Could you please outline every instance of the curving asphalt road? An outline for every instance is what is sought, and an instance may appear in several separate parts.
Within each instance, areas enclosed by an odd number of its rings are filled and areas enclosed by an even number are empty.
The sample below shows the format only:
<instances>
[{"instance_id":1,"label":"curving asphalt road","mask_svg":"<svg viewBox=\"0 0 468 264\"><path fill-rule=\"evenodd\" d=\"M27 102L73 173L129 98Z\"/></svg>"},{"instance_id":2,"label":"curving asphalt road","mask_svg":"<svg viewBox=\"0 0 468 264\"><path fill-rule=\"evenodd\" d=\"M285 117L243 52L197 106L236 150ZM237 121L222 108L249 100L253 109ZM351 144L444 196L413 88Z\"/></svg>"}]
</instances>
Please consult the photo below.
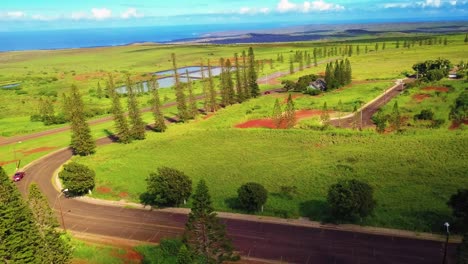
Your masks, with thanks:
<instances>
[{"instance_id":1,"label":"curving asphalt road","mask_svg":"<svg viewBox=\"0 0 468 264\"><path fill-rule=\"evenodd\" d=\"M222 219L226 223L229 236L233 239L235 248L244 256L294 263L406 263L410 264L427 263L440 263L442 259L444 246L443 242L362 233L282 224L269 223L258 221L231 219ZM69 199L61 196L52 184L52 177L55 171L65 162L72 157L71 149L62 149L28 166L26 170L27 176L17 185L21 192L26 196L28 186L33 182L37 182L55 210L60 222L60 204L63 211L64 228L75 231L142 241L157 242L162 238L181 235L187 218L185 214L91 204L78 199ZM449 244L448 252L449 262L454 264L455 244ZM112 140L105 138L98 140L98 145L109 144Z\"/></svg>"}]
</instances>

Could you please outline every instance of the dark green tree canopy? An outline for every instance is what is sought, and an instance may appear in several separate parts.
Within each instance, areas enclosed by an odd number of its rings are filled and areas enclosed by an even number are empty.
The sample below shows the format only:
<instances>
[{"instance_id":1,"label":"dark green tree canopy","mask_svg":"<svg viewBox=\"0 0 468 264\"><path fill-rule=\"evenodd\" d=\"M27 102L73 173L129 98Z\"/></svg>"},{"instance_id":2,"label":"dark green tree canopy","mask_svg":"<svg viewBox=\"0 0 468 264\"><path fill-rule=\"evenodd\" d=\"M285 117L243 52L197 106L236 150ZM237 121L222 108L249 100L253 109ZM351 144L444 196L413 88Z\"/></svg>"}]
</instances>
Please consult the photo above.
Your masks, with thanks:
<instances>
[{"instance_id":1,"label":"dark green tree canopy","mask_svg":"<svg viewBox=\"0 0 468 264\"><path fill-rule=\"evenodd\" d=\"M147 192L142 195L141 199L144 204L160 206L179 206L190 197L192 190L192 181L186 174L179 170L167 167L160 167L156 173L151 173L147 179Z\"/></svg>"},{"instance_id":2,"label":"dark green tree canopy","mask_svg":"<svg viewBox=\"0 0 468 264\"><path fill-rule=\"evenodd\" d=\"M221 263L226 260L238 259L238 257L233 254L233 249L231 241L229 237L227 237L225 226L221 223L213 209L207 185L204 180L201 180L197 186L193 199L192 207L186 225L184 236L184 241L187 245L194 255L202 256L206 259L203 263Z\"/></svg>"},{"instance_id":3,"label":"dark green tree canopy","mask_svg":"<svg viewBox=\"0 0 468 264\"><path fill-rule=\"evenodd\" d=\"M365 217L371 214L376 204L376 202L373 197L373 189L369 184L354 179L352 180L343 180L331 186L328 192L327 200L331 209L332 216L339 220L354 220L358 217Z\"/></svg>"},{"instance_id":4,"label":"dark green tree canopy","mask_svg":"<svg viewBox=\"0 0 468 264\"><path fill-rule=\"evenodd\" d=\"M62 171L59 174L59 178L63 181L65 188L69 189L69 192L75 195L82 195L87 193L95 187L95 172L86 166L75 162L70 162L72 163L65 164Z\"/></svg>"},{"instance_id":5,"label":"dark green tree canopy","mask_svg":"<svg viewBox=\"0 0 468 264\"><path fill-rule=\"evenodd\" d=\"M267 200L268 194L267 190L261 185L257 183L251 182L243 185L238 189L238 198L241 206L245 209L249 211L256 211L260 210Z\"/></svg>"},{"instance_id":6,"label":"dark green tree canopy","mask_svg":"<svg viewBox=\"0 0 468 264\"><path fill-rule=\"evenodd\" d=\"M1 166L0 169L0 263L34 263L41 264L45 258L42 251L43 247L43 242L40 235L35 221L30 209L22 199L18 190Z\"/></svg>"},{"instance_id":7,"label":"dark green tree canopy","mask_svg":"<svg viewBox=\"0 0 468 264\"><path fill-rule=\"evenodd\" d=\"M452 195L450 199L447 204L453 209L453 215L458 218L467 220L465 223L468 226L468 189L459 189L456 194Z\"/></svg>"},{"instance_id":8,"label":"dark green tree canopy","mask_svg":"<svg viewBox=\"0 0 468 264\"><path fill-rule=\"evenodd\" d=\"M442 59L440 58L436 60L428 60L420 63L414 64L412 68L417 72L420 76L425 77L430 81L432 81L439 80L447 75L452 67L452 65L450 61L446 59Z\"/></svg>"}]
</instances>

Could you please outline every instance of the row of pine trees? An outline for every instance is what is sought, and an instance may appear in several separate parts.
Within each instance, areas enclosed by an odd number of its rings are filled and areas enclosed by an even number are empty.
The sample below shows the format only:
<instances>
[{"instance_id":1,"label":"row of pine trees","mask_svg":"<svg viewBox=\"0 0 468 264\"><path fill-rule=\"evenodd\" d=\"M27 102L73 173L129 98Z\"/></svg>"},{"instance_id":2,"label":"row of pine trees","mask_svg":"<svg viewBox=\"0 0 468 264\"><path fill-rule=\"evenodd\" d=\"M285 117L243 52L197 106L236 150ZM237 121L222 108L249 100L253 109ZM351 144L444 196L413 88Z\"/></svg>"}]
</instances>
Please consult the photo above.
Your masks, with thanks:
<instances>
[{"instance_id":1,"label":"row of pine trees","mask_svg":"<svg viewBox=\"0 0 468 264\"><path fill-rule=\"evenodd\" d=\"M0 263L30 263L34 264L53 263L61 264L70 262L72 255L72 248L68 237L62 232L57 230L58 224L57 220L53 212L50 208L47 200L36 184L30 185L28 197L27 201L24 201L16 186L11 181L2 167L0 169Z\"/></svg>"}]
</instances>

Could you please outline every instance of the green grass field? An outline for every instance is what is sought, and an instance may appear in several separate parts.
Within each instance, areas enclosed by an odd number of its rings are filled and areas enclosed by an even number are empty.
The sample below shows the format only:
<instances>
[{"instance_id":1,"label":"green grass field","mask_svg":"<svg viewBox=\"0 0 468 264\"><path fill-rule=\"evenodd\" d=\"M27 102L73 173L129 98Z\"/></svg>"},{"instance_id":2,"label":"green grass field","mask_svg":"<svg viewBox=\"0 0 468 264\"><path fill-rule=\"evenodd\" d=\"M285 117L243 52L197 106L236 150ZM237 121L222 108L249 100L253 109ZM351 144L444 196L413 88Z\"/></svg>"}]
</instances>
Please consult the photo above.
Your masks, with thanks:
<instances>
[{"instance_id":1,"label":"green grass field","mask_svg":"<svg viewBox=\"0 0 468 264\"><path fill-rule=\"evenodd\" d=\"M0 84L22 83L18 89L0 89L0 136L10 136L48 129L40 123L26 124L29 116L37 112L39 98L49 96L55 101L56 112L60 112L61 94L68 91L72 84L78 85L84 95L84 100L88 109L109 110L110 99L99 99L94 96L98 81L105 88L106 73L110 72L115 75L118 84L122 84L125 73L130 72L135 81L146 79L149 73L172 68L169 55L173 52L177 53L178 67L198 65L202 59L211 61L213 65L217 64L220 57L231 58L235 52L240 53L248 48L247 45L132 45L131 46L43 51L6 52L0 54L0 72ZM467 60L468 46L463 44L464 35L448 35L448 45L415 46L409 49L402 48L396 49L393 41L386 42L386 49L374 51L374 43L363 39L358 42L315 42L253 45L257 60L273 60L273 68L266 64L259 72L260 77L279 71L289 71L289 58L296 50L312 52L313 48L332 47L343 48L348 44L359 45L361 50L360 55L355 54L350 58L353 68L353 79L357 81L370 80L392 80L402 77L404 71L410 71L413 64L426 59L446 58L455 63L462 59ZM319 65L285 78L296 78L304 74L324 72L325 66ZM174 100L174 94L171 89L161 89L161 99ZM326 61L340 56L318 57L319 62ZM283 63L276 61L276 57L280 52L285 58ZM149 100L149 95L143 95L140 100L145 103ZM195 92L200 95L202 89L198 87ZM364 46L368 46L369 52L364 52ZM21 121L21 125L15 121L18 117ZM381 47L383 42L379 41Z\"/></svg>"},{"instance_id":2,"label":"green grass field","mask_svg":"<svg viewBox=\"0 0 468 264\"><path fill-rule=\"evenodd\" d=\"M270 194L263 214L285 217L297 217L302 216L321 221L327 220L326 194L329 186L340 179L355 178L369 182L374 188L378 205L374 215L364 220L359 224L423 231L439 231L440 222L450 219L450 211L446 204L447 199L460 187L468 186L467 166L468 135L465 128L450 131L448 120L440 129L430 129L410 121L402 134L377 134L371 129L361 132L331 128L322 132L299 128L318 123L316 118L303 121L293 130L237 129L234 125L253 119L270 117L276 97L283 101L287 94L272 94L222 109L206 120L202 117L185 124L172 124L166 132L161 134L149 132L147 140L125 145L114 144L98 148L97 153L90 157L74 157L76 161L86 164L97 171L97 187L92 195L99 198L138 201L139 195L145 191L145 178L160 166L168 166L182 170L196 182L203 178L208 182L216 210L241 212L234 207L237 188L242 184L251 181L259 182L267 188ZM113 72L120 83L125 72L130 72L134 78L145 78L146 73L170 69L170 52L176 52L179 67L199 64L200 58L210 59L215 65L220 57L230 58L248 47L244 45L222 45L168 46L150 45L68 50L0 53L1 69L0 83L7 84L21 82L20 90L0 89L0 136L9 136L50 129L41 124L29 122L29 115L35 112L40 96L56 96L55 109L59 111L61 94L76 83L82 91L87 108L109 109L110 99L99 99L91 95L99 80L103 86L105 72ZM296 109L320 109L326 101L330 110L335 109L340 99L343 103L345 112L351 112L357 101L368 102L388 88L417 62L442 57L457 63L461 60L467 60L468 45L463 44L464 35L449 35L449 44L396 49L393 42L387 42L385 50L374 51L374 43L363 39L351 44L361 46L361 54L350 57L353 69L353 85L314 97L297 94ZM436 85L453 85L447 94L416 87L393 100L399 102L403 115L409 119L423 108L435 109L436 117L446 119L451 105L459 93L466 88L466 81L446 81ZM267 44L254 45L256 59L274 59L273 68L266 64L260 76L289 69L289 55L300 49L311 52L314 47L343 47L350 44L345 42L310 42L306 43ZM28 163L49 152L69 145L69 131L55 135L0 147L0 161L10 161L17 157ZM92 126L92 133L97 138L106 136L113 131L113 122ZM281 78L295 80L302 75L323 72L326 67L322 64ZM278 194L281 186L297 186L299 193L290 200ZM174 99L173 89L161 89L161 98L167 102ZM429 94L430 98L418 102L413 99L420 93ZM149 95L139 96L140 105L148 106ZM175 107L164 110L166 116L176 116ZM285 60L282 64L275 60L278 53L283 53ZM4 166L8 172L14 171L14 164L9 163ZM144 113L145 122L152 122L151 113ZM383 108L385 112L391 111L392 102ZM198 83L195 88L196 95L201 93L201 87ZM30 151L45 147L51 149L36 152ZM262 85L262 89L279 86ZM370 48L368 53L363 52L366 45ZM321 62L331 58L320 57Z\"/></svg>"}]
</instances>

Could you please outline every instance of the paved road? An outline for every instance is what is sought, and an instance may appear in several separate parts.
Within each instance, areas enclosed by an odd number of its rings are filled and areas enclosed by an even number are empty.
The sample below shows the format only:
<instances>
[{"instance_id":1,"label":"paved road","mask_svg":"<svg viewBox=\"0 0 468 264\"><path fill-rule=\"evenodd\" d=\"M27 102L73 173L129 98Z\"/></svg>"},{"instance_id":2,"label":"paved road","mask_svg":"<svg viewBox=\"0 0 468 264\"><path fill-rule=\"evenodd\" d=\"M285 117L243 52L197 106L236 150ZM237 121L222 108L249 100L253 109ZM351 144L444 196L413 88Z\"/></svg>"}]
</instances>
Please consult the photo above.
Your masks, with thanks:
<instances>
[{"instance_id":1,"label":"paved road","mask_svg":"<svg viewBox=\"0 0 468 264\"><path fill-rule=\"evenodd\" d=\"M443 255L444 244L440 242L360 233L326 229L229 219L222 219L227 225L228 233L233 239L235 247L242 255L258 258L277 260L292 263L411 263L440 263ZM42 160L26 168L27 177L17 185L24 195L27 191L27 186L32 182L38 182L40 187L47 197L51 205L55 208L60 222L60 203L63 210L65 229L81 232L144 241L157 242L162 238L176 236L182 234L186 218L185 214L116 207L92 204L84 202L78 199L68 199L60 195L52 185L51 177L61 164L68 160L72 155L70 150L66 149L48 156ZM449 263L454 263L455 245L449 244ZM111 143L110 139L100 139L98 145Z\"/></svg>"},{"instance_id":2,"label":"paved road","mask_svg":"<svg viewBox=\"0 0 468 264\"><path fill-rule=\"evenodd\" d=\"M403 82L402 84L398 84L388 89L384 94L384 95L375 100L371 103L365 106L362 110L357 112L358 118L357 127L363 127L375 126L371 119L374 114L383 106L388 103L391 99L399 94L403 91L404 87ZM340 119L342 120L335 119L331 121L331 124L337 127L341 127L348 128L353 127L353 123L355 118L353 115L348 117ZM409 78L407 81L411 81Z\"/></svg>"}]
</instances>

